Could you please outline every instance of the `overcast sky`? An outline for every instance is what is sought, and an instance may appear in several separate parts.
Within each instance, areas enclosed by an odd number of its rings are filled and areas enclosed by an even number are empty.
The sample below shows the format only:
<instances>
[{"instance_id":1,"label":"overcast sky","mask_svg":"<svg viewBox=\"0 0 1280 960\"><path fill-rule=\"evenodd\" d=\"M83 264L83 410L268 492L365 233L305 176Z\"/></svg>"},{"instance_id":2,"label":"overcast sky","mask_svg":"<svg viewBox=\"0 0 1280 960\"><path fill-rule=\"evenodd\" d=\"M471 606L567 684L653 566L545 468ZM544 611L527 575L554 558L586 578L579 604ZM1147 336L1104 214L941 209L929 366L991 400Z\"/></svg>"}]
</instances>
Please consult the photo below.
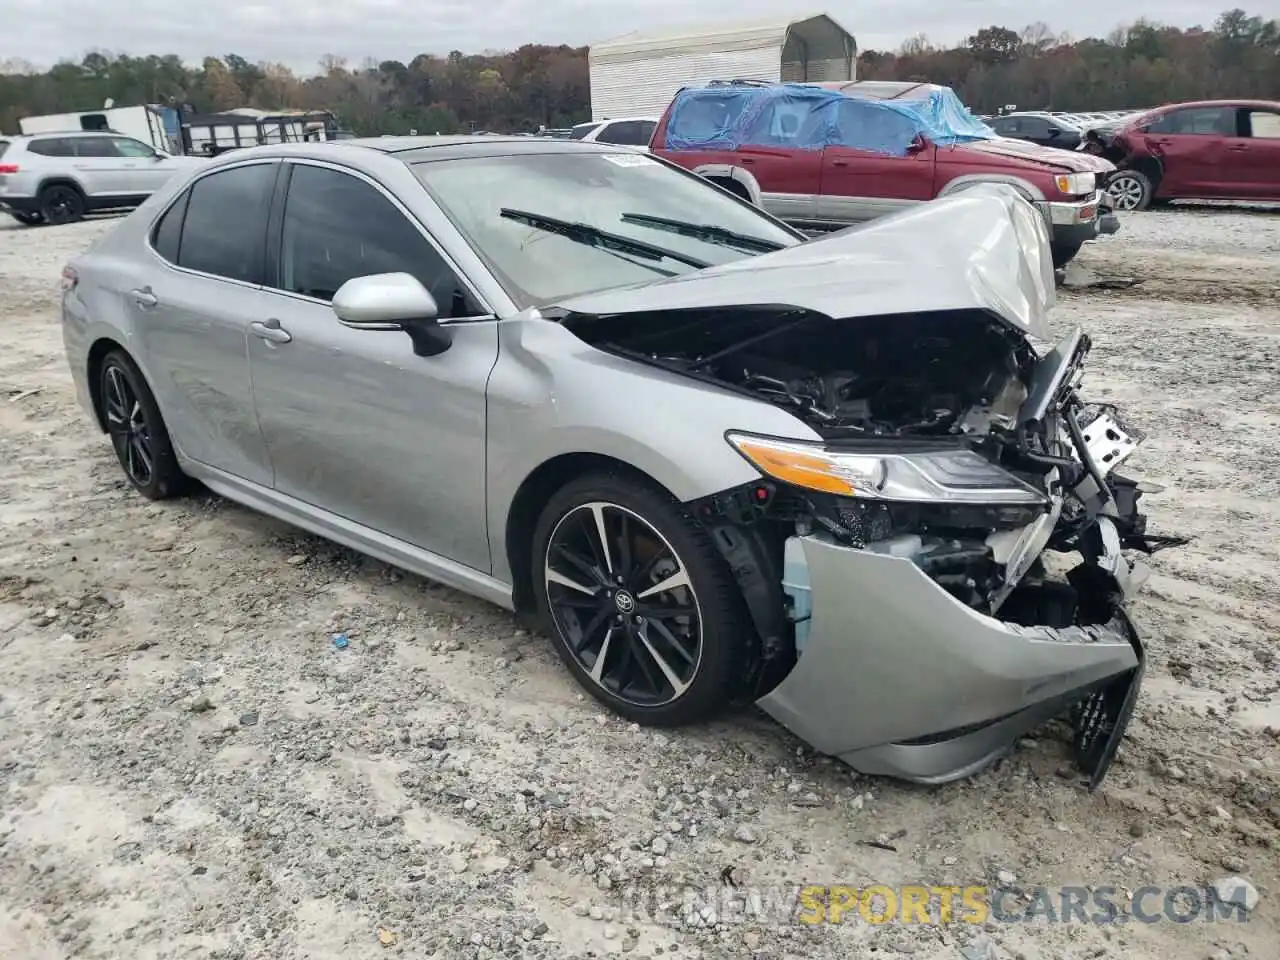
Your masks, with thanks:
<instances>
[{"instance_id":1,"label":"overcast sky","mask_svg":"<svg viewBox=\"0 0 1280 960\"><path fill-rule=\"evenodd\" d=\"M302 72L313 72L320 57L332 53L358 64L365 58L409 60L418 53L511 49L528 42L585 45L636 30L660 31L685 23L714 22L731 13L735 19L756 19L777 14L822 12L821 4L792 0L473 0L127 0L0 0L0 60L17 57L44 66L94 49L132 54L175 53L194 63L206 55L240 54L251 61L280 61ZM891 49L919 32L936 42L954 43L982 26L997 24L1017 29L1038 19L1074 37L1104 36L1120 23L1144 17L1183 27L1198 24L1208 27L1230 0L1074 0L867 0L825 7L855 35L860 49ZM1280 0L1239 0L1246 10L1269 17L1280 16Z\"/></svg>"}]
</instances>

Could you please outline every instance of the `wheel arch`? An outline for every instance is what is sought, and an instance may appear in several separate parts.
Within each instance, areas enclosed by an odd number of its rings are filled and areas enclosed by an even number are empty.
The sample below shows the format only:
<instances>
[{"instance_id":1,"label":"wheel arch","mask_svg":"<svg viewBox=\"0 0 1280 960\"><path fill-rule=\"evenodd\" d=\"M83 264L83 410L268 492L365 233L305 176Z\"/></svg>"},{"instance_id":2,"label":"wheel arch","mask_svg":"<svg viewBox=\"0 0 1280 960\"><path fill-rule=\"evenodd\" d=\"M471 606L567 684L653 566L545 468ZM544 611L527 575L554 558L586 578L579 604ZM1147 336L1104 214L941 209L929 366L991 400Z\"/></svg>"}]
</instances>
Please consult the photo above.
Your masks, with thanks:
<instances>
[{"instance_id":1,"label":"wheel arch","mask_svg":"<svg viewBox=\"0 0 1280 960\"><path fill-rule=\"evenodd\" d=\"M1013 187L1029 202L1037 204L1045 201L1044 193L1030 181L1014 174L981 173L979 174L968 174L957 177L948 182L938 193L939 198L954 195L968 188L985 184L1001 184Z\"/></svg>"},{"instance_id":2,"label":"wheel arch","mask_svg":"<svg viewBox=\"0 0 1280 960\"><path fill-rule=\"evenodd\" d=\"M514 493L507 516L504 533L504 546L511 577L513 605L517 612L528 613L534 609L534 585L532 579L532 541L535 526L548 499L557 491L576 478L593 473L611 473L628 477L652 487L676 499L669 489L648 473L615 457L597 453L575 452L558 455L542 463L527 476Z\"/></svg>"},{"instance_id":3,"label":"wheel arch","mask_svg":"<svg viewBox=\"0 0 1280 960\"><path fill-rule=\"evenodd\" d=\"M693 172L732 192L745 194L744 198L757 206L762 206L762 194L759 184L751 173L740 167L729 164L705 164L694 168Z\"/></svg>"},{"instance_id":4,"label":"wheel arch","mask_svg":"<svg viewBox=\"0 0 1280 960\"><path fill-rule=\"evenodd\" d=\"M64 186L72 188L83 197L87 199L87 195L82 185L72 177L65 175L53 175L41 180L37 189L37 196L47 188L55 186Z\"/></svg>"},{"instance_id":5,"label":"wheel arch","mask_svg":"<svg viewBox=\"0 0 1280 960\"><path fill-rule=\"evenodd\" d=\"M1143 174L1151 181L1153 197L1158 190L1163 177L1163 164L1160 159L1150 155L1146 155L1133 158L1117 172L1123 172L1126 168Z\"/></svg>"},{"instance_id":6,"label":"wheel arch","mask_svg":"<svg viewBox=\"0 0 1280 960\"><path fill-rule=\"evenodd\" d=\"M118 350L133 359L127 350L120 342L108 337L99 337L91 346L86 357L86 370L87 384L96 422L101 432L107 432L105 412L101 394L101 375L103 362L108 354Z\"/></svg>"}]
</instances>

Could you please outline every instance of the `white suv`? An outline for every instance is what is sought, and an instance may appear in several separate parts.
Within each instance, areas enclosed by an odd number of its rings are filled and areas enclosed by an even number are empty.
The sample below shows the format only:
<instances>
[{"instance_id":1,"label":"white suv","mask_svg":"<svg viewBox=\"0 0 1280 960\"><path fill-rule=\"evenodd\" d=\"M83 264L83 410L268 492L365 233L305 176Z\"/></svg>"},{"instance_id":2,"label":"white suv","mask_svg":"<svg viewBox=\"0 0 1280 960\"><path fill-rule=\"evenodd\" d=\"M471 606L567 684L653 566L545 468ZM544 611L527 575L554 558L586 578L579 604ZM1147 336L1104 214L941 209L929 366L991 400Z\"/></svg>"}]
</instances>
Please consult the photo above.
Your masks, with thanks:
<instances>
[{"instance_id":1,"label":"white suv","mask_svg":"<svg viewBox=\"0 0 1280 960\"><path fill-rule=\"evenodd\" d=\"M615 118L579 124L573 127L569 134L569 139L635 147L646 152L659 118L649 117L635 117L631 118Z\"/></svg>"},{"instance_id":2,"label":"white suv","mask_svg":"<svg viewBox=\"0 0 1280 960\"><path fill-rule=\"evenodd\" d=\"M168 155L139 140L109 132L74 132L0 137L0 212L8 213L24 225L59 224L77 221L88 212L137 206L181 170L209 162L203 158Z\"/></svg>"}]
</instances>

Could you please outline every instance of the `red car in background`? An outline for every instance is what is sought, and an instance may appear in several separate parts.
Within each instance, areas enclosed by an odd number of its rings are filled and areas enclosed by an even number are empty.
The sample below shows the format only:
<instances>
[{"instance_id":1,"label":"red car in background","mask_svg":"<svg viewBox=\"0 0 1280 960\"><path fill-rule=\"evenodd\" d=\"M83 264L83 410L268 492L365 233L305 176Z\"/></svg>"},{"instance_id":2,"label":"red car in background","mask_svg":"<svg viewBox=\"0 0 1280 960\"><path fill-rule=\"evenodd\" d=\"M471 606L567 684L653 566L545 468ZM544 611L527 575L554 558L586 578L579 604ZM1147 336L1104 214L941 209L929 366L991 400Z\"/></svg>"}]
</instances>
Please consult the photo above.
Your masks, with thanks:
<instances>
[{"instance_id":1,"label":"red car in background","mask_svg":"<svg viewBox=\"0 0 1280 960\"><path fill-rule=\"evenodd\" d=\"M1089 154L1000 137L968 114L949 88L922 82L855 81L786 85L723 81L680 91L664 113L650 143L651 152L702 175L787 222L800 227L841 228L962 190L976 183L1002 182L1013 185L1040 210L1051 228L1054 266L1064 266L1084 243L1118 226L1105 207L1102 181L1116 169L1109 161ZM836 103L835 134L818 149L805 140L805 127L813 117L787 98L786 90L808 87L835 92L851 101L898 101L923 104L932 97L952 106L978 136L941 146L920 135L900 156L860 147L857 126L867 120L866 112ZM673 113L682 102L706 112L717 109L717 91L723 91L724 136L701 145L667 137ZM778 92L761 107L752 106L738 118L731 115L734 92L758 87ZM843 143L838 132L847 129L853 132Z\"/></svg>"},{"instance_id":2,"label":"red car in background","mask_svg":"<svg viewBox=\"0 0 1280 960\"><path fill-rule=\"evenodd\" d=\"M1280 101L1205 101L1171 104L1143 114L1110 131L1089 131L1084 149L1114 162L1119 169L1106 183L1107 194L1117 210L1140 210L1172 200L1199 199L1280 201Z\"/></svg>"}]
</instances>

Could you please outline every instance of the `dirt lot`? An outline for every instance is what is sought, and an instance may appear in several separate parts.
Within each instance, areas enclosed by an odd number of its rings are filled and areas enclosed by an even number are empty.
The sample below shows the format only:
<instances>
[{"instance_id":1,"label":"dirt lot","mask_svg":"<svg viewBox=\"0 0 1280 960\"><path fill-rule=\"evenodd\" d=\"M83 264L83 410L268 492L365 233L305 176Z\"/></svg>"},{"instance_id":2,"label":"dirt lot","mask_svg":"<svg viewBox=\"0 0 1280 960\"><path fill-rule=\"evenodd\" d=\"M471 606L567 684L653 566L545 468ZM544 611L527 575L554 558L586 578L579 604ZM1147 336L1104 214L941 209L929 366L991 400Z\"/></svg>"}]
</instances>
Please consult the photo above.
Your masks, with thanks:
<instances>
[{"instance_id":1,"label":"dirt lot","mask_svg":"<svg viewBox=\"0 0 1280 960\"><path fill-rule=\"evenodd\" d=\"M1089 796L1069 777L1062 732L1048 729L996 769L963 784L928 790L860 777L809 752L764 717L750 713L707 728L659 735L618 721L581 696L546 644L497 609L325 543L211 496L153 506L128 490L106 443L75 404L57 326L57 275L62 262L112 224L0 231L0 957L286 958L576 956L625 951L641 956L1014 958L1265 958L1280 940L1280 373L1280 214L1185 208L1129 217L1120 236L1087 250L1080 263L1104 275L1144 277L1134 289L1067 292L1057 324L1083 323L1095 337L1090 393L1117 401L1151 436L1131 466L1168 489L1148 499L1153 529L1195 536L1193 545L1161 554L1135 617L1150 638L1151 672L1120 761L1101 791ZM770 905L793 884L1004 884L1027 892L1004 909L1025 907L1039 885L1114 886L1118 891L1203 885L1234 874L1249 878L1260 897L1247 922L1053 923L1040 916L1024 923L869 924L856 917L821 927L746 918L729 895L656 921L619 912L630 893L650 885L734 892L720 878L725 870ZM1142 905L1160 914L1162 893Z\"/></svg>"}]
</instances>

